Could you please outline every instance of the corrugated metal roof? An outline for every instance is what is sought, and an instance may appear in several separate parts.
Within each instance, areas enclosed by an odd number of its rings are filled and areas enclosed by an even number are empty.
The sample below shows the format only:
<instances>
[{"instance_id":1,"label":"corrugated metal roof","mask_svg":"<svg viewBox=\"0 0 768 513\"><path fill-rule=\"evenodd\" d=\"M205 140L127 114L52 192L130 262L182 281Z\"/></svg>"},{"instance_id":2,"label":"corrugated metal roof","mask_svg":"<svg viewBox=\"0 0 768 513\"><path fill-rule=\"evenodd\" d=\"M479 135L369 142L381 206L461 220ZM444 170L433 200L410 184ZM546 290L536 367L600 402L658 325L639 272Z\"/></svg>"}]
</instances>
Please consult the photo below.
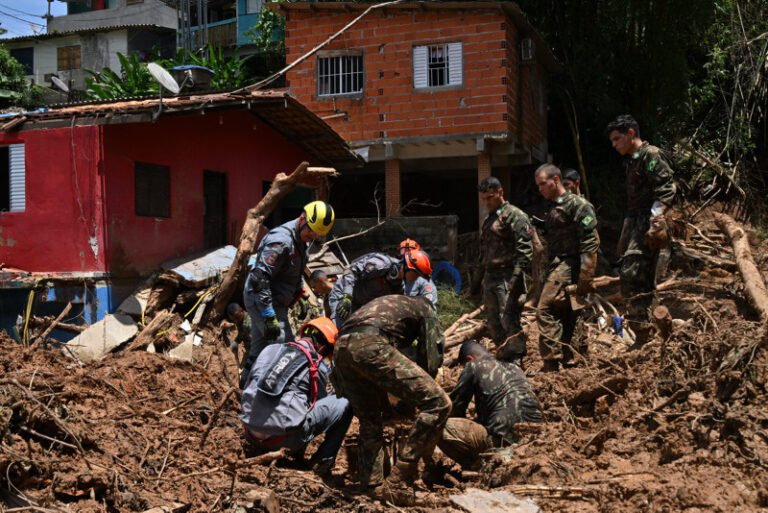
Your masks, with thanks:
<instances>
[{"instance_id":1,"label":"corrugated metal roof","mask_svg":"<svg viewBox=\"0 0 768 513\"><path fill-rule=\"evenodd\" d=\"M507 1L496 2L480 1L419 1L387 5L381 9L391 12L410 10L428 11L485 10L500 10L507 13L514 21L524 36L532 38L536 44L537 54L547 69L552 72L559 72L562 68L546 42L529 22L517 4ZM361 12L371 7L371 3L311 1L307 2L271 2L264 5L270 9L281 14L285 15L290 11L335 11L340 13Z\"/></svg>"},{"instance_id":2,"label":"corrugated metal roof","mask_svg":"<svg viewBox=\"0 0 768 513\"><path fill-rule=\"evenodd\" d=\"M162 116L171 116L205 110L247 109L290 141L301 147L320 162L340 168L358 167L362 165L362 160L350 150L345 140L324 121L284 90L270 90L233 93L224 92L162 98ZM121 115L156 113L160 107L159 97L146 98L124 99L65 105L45 111L23 112L3 118L0 130L29 130L43 128L57 121L79 126L109 122L114 123L147 122L147 118L130 120L116 119Z\"/></svg>"},{"instance_id":3,"label":"corrugated metal roof","mask_svg":"<svg viewBox=\"0 0 768 513\"><path fill-rule=\"evenodd\" d=\"M89 34L103 32L109 32L121 30L136 29L177 32L173 29L152 24L129 24L127 25L118 25L97 27L93 27L85 29L81 29L55 32L42 34L21 36L0 39L1 43L28 41L35 41L46 40L75 35Z\"/></svg>"}]
</instances>

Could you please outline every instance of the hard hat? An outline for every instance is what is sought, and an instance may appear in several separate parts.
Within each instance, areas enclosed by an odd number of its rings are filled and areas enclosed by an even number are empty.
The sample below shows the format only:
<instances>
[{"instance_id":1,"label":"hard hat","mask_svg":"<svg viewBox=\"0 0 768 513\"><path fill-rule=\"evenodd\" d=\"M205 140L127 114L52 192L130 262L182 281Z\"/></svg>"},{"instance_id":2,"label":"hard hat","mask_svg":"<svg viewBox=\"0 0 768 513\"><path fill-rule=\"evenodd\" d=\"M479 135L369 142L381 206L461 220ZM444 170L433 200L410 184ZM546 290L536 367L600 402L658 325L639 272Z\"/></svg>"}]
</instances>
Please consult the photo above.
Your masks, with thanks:
<instances>
[{"instance_id":1,"label":"hard hat","mask_svg":"<svg viewBox=\"0 0 768 513\"><path fill-rule=\"evenodd\" d=\"M327 203L323 201L314 201L304 206L304 212L307 224L312 231L317 234L323 236L327 234L333 225L335 217L333 208Z\"/></svg>"},{"instance_id":2,"label":"hard hat","mask_svg":"<svg viewBox=\"0 0 768 513\"><path fill-rule=\"evenodd\" d=\"M302 326L299 331L300 335L314 335L318 333L322 334L327 343L334 346L338 336L338 329L330 318L324 317L319 317L309 321Z\"/></svg>"},{"instance_id":3,"label":"hard hat","mask_svg":"<svg viewBox=\"0 0 768 513\"><path fill-rule=\"evenodd\" d=\"M417 250L421 248L420 244L414 240L407 238L400 243L399 248L398 247L400 255L402 255L406 252L413 250Z\"/></svg>"},{"instance_id":4,"label":"hard hat","mask_svg":"<svg viewBox=\"0 0 768 513\"><path fill-rule=\"evenodd\" d=\"M420 250L412 250L404 254L403 258L406 269L412 270L423 277L428 277L433 272L429 258L426 253Z\"/></svg>"}]
</instances>

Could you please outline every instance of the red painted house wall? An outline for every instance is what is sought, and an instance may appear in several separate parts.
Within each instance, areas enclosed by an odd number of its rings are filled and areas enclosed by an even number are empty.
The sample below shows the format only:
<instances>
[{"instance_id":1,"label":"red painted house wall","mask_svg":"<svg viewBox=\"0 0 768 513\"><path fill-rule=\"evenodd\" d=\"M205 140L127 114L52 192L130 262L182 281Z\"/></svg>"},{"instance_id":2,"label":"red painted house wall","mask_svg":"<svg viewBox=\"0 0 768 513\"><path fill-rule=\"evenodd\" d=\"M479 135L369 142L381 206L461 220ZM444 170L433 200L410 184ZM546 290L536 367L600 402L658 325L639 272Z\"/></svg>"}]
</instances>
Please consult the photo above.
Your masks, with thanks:
<instances>
[{"instance_id":1,"label":"red painted house wall","mask_svg":"<svg viewBox=\"0 0 768 513\"><path fill-rule=\"evenodd\" d=\"M24 212L0 212L0 261L7 266L29 271L46 272L83 272L104 271L106 267L104 247L102 174L99 165L100 131L98 127L77 127L55 129L0 133L0 145L24 143L25 147L25 171L26 207Z\"/></svg>"},{"instance_id":2,"label":"red painted house wall","mask_svg":"<svg viewBox=\"0 0 768 513\"><path fill-rule=\"evenodd\" d=\"M313 161L310 155L246 111L228 111L161 119L155 123L112 125L104 127L104 157L107 173L106 188L109 270L120 277L155 270L160 262L204 250L203 203L203 170L227 173L229 243L236 243L248 209L254 206L262 197L263 181L271 181L278 172L290 173L302 160ZM135 216L134 165L136 161L170 166L171 218L156 218Z\"/></svg>"},{"instance_id":3,"label":"red painted house wall","mask_svg":"<svg viewBox=\"0 0 768 513\"><path fill-rule=\"evenodd\" d=\"M517 28L505 12L460 10L402 11L374 11L322 50L360 50L364 51L365 85L362 99L317 98L316 56L290 70L287 76L292 94L320 116L334 114L334 109L349 114L344 118L328 119L328 123L346 139L353 140L508 131L529 143L540 144L546 141L546 113L542 115L522 101L523 127L518 123L521 107L518 103L521 85L525 96L531 73L544 87L546 76L542 64L520 64ZM429 91L413 91L413 45L463 42L463 87ZM289 10L286 25L287 62L291 63L359 15L357 11L346 13L318 9L314 11Z\"/></svg>"}]
</instances>

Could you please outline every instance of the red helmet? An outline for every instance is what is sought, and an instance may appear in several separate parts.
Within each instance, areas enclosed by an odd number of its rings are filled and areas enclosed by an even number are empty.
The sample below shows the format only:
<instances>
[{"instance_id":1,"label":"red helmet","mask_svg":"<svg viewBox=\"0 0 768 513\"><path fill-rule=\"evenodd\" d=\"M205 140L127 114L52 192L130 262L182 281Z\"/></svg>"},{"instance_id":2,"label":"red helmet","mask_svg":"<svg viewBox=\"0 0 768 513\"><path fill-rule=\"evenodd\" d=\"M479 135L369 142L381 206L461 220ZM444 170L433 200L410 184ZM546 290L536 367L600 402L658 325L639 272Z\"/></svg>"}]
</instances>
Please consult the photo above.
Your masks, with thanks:
<instances>
[{"instance_id":1,"label":"red helmet","mask_svg":"<svg viewBox=\"0 0 768 513\"><path fill-rule=\"evenodd\" d=\"M400 255L404 255L407 252L414 250L419 250L421 247L419 243L414 240L407 238L400 243L399 247L399 251Z\"/></svg>"},{"instance_id":2,"label":"red helmet","mask_svg":"<svg viewBox=\"0 0 768 513\"><path fill-rule=\"evenodd\" d=\"M429 258L426 253L417 249L406 252L403 256L404 263L407 270L412 270L423 277L428 277L433 272Z\"/></svg>"}]
</instances>

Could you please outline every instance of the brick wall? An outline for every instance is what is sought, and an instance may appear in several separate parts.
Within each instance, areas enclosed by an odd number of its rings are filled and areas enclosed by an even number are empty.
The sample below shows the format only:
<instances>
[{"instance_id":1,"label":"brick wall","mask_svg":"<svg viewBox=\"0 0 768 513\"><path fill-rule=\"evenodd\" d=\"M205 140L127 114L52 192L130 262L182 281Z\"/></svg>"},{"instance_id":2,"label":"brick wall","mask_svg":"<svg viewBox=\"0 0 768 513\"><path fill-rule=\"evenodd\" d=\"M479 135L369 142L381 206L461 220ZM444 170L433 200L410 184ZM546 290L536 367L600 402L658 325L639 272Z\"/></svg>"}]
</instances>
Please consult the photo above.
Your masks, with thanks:
<instances>
[{"instance_id":1,"label":"brick wall","mask_svg":"<svg viewBox=\"0 0 768 513\"><path fill-rule=\"evenodd\" d=\"M511 131L516 135L518 71L517 34L512 21L501 11L373 11L323 50L362 50L364 57L365 83L362 97L354 99L317 98L316 57L312 57L289 72L287 78L291 93L322 117L341 110L349 115L345 118L328 119L329 124L348 140L357 140L501 131ZM463 43L463 85L457 88L426 91L413 91L413 45L459 42ZM287 22L287 62L291 63L327 38L357 16L357 12L342 13L319 10L315 12L290 11ZM526 140L537 141L546 130L545 121L538 118L526 123L534 132ZM523 115L528 116L534 111L523 102Z\"/></svg>"}]
</instances>

